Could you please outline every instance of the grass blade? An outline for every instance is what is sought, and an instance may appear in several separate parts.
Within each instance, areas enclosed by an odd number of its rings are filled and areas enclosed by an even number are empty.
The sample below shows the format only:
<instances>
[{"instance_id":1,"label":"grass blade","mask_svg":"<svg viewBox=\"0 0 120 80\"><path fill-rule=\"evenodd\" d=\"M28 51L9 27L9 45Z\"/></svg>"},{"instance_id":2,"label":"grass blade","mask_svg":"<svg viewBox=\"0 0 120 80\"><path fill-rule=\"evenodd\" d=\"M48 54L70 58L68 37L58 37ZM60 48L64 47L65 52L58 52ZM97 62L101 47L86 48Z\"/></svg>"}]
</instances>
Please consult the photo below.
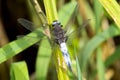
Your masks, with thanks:
<instances>
[{"instance_id":1,"label":"grass blade","mask_svg":"<svg viewBox=\"0 0 120 80\"><path fill-rule=\"evenodd\" d=\"M79 62L77 56L76 57L76 62L77 68L78 80L82 80L82 74L80 69Z\"/></svg>"},{"instance_id":2,"label":"grass blade","mask_svg":"<svg viewBox=\"0 0 120 80\"><path fill-rule=\"evenodd\" d=\"M36 30L31 33L30 33L22 38L21 38L17 40L13 41L1 48L0 49L0 63L1 63L14 56L18 54L24 50L37 42L42 38L45 36L41 30L40 28Z\"/></svg>"},{"instance_id":3,"label":"grass blade","mask_svg":"<svg viewBox=\"0 0 120 80\"><path fill-rule=\"evenodd\" d=\"M94 0L94 5L95 17L96 21L95 19L96 23L95 27L96 25L95 29L96 28L95 30L98 34L99 31L98 30L102 29L100 28L101 22L101 21L103 14L104 11L102 6L99 2L98 0Z\"/></svg>"},{"instance_id":4,"label":"grass blade","mask_svg":"<svg viewBox=\"0 0 120 80\"><path fill-rule=\"evenodd\" d=\"M44 0L45 9L47 18L48 19L48 23L51 24L54 20L58 20L58 17L55 3L57 1L53 0Z\"/></svg>"},{"instance_id":5,"label":"grass blade","mask_svg":"<svg viewBox=\"0 0 120 80\"><path fill-rule=\"evenodd\" d=\"M114 62L115 62L115 61L120 59L120 53L119 55L120 50L120 46L118 46L115 51L113 54L112 52L112 54L105 62L105 66L108 67Z\"/></svg>"},{"instance_id":6,"label":"grass blade","mask_svg":"<svg viewBox=\"0 0 120 80\"><path fill-rule=\"evenodd\" d=\"M80 59L82 60L80 60L81 62L82 67L81 67L83 72L84 71L85 71L88 59L89 59L93 52L101 43L109 38L114 37L112 36L116 36L120 34L120 32L116 27L115 25L111 25L109 28L109 29L106 30L97 35L90 40L86 45L86 46L83 51ZM93 43L96 42L95 44ZM93 46L93 44L94 44L94 45Z\"/></svg>"},{"instance_id":7,"label":"grass blade","mask_svg":"<svg viewBox=\"0 0 120 80\"><path fill-rule=\"evenodd\" d=\"M115 22L116 23L118 28L120 28L120 18L119 20L120 14L119 16L120 11L120 7L118 3L117 4L116 0L99 0L100 2L109 14ZM106 6L106 4L107 4L107 5Z\"/></svg>"},{"instance_id":8,"label":"grass blade","mask_svg":"<svg viewBox=\"0 0 120 80\"><path fill-rule=\"evenodd\" d=\"M26 63L23 61L19 62L17 62L12 64L11 67L10 71L11 79L12 80L29 80L28 72Z\"/></svg>"},{"instance_id":9,"label":"grass blade","mask_svg":"<svg viewBox=\"0 0 120 80\"><path fill-rule=\"evenodd\" d=\"M105 73L104 68L104 64L102 60L102 57L101 48L97 48L97 68L99 80L105 80Z\"/></svg>"},{"instance_id":10,"label":"grass blade","mask_svg":"<svg viewBox=\"0 0 120 80\"><path fill-rule=\"evenodd\" d=\"M49 66L51 55L52 52L50 44L48 40L46 39L45 39L41 41L41 46L39 46L39 49L37 57L36 66L36 76L37 80L46 80L46 78ZM41 75L41 73L42 73L42 74Z\"/></svg>"},{"instance_id":11,"label":"grass blade","mask_svg":"<svg viewBox=\"0 0 120 80\"><path fill-rule=\"evenodd\" d=\"M71 17L74 12L77 5L76 1L72 1L62 7L59 11L58 14L59 12L58 17L59 15L59 19L63 26L64 28L66 26L68 22L71 18Z\"/></svg>"}]
</instances>

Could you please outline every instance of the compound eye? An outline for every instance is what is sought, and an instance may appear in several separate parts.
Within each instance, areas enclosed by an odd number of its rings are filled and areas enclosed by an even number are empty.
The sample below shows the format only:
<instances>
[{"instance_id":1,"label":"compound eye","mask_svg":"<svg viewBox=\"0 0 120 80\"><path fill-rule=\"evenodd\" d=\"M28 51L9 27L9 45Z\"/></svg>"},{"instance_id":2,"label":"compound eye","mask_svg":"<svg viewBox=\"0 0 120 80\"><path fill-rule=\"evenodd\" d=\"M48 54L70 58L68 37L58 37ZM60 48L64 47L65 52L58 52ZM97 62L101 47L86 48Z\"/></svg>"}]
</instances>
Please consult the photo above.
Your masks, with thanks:
<instances>
[{"instance_id":1,"label":"compound eye","mask_svg":"<svg viewBox=\"0 0 120 80\"><path fill-rule=\"evenodd\" d=\"M52 26L56 26L54 25L58 24L54 21L52 24Z\"/></svg>"},{"instance_id":2,"label":"compound eye","mask_svg":"<svg viewBox=\"0 0 120 80\"><path fill-rule=\"evenodd\" d=\"M60 22L56 20L56 24L60 25L61 23Z\"/></svg>"},{"instance_id":3,"label":"compound eye","mask_svg":"<svg viewBox=\"0 0 120 80\"><path fill-rule=\"evenodd\" d=\"M62 24L57 20L55 20L54 22L53 20L52 26L58 25Z\"/></svg>"},{"instance_id":4,"label":"compound eye","mask_svg":"<svg viewBox=\"0 0 120 80\"><path fill-rule=\"evenodd\" d=\"M52 22L52 26L55 26L54 22L53 24Z\"/></svg>"}]
</instances>

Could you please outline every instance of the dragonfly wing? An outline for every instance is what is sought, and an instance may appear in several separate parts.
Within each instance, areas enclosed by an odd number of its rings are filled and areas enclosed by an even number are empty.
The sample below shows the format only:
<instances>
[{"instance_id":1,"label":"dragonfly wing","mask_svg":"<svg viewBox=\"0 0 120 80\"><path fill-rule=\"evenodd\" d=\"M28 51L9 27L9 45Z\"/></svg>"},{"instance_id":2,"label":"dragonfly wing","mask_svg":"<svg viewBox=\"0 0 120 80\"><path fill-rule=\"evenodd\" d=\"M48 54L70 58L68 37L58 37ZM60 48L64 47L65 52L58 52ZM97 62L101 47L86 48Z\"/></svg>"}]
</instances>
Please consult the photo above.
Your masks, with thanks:
<instances>
[{"instance_id":1,"label":"dragonfly wing","mask_svg":"<svg viewBox=\"0 0 120 80\"><path fill-rule=\"evenodd\" d=\"M65 36L68 36L75 33L75 32L79 32L88 25L88 24L91 19L89 19L86 21L76 29L72 31L66 33ZM69 29L70 31L70 28Z\"/></svg>"},{"instance_id":2,"label":"dragonfly wing","mask_svg":"<svg viewBox=\"0 0 120 80\"><path fill-rule=\"evenodd\" d=\"M33 31L36 27L36 25L29 21L23 18L19 18L18 21L22 26L31 31ZM17 38L25 37L24 36L24 35L18 35ZM35 38L37 37L28 36L28 37ZM42 40L42 39L41 38L41 40Z\"/></svg>"},{"instance_id":3,"label":"dragonfly wing","mask_svg":"<svg viewBox=\"0 0 120 80\"><path fill-rule=\"evenodd\" d=\"M36 26L34 26L36 25L31 22L23 18L19 18L17 21L24 27L29 30L32 31L33 31Z\"/></svg>"},{"instance_id":4,"label":"dragonfly wing","mask_svg":"<svg viewBox=\"0 0 120 80\"><path fill-rule=\"evenodd\" d=\"M71 31L67 34L64 35L67 36L68 40L67 38L67 44L70 45L72 44L73 39L76 39L77 38L76 34L78 33L79 34L82 29L86 27L90 20L89 18L86 22L85 22L79 27L78 28Z\"/></svg>"}]
</instances>

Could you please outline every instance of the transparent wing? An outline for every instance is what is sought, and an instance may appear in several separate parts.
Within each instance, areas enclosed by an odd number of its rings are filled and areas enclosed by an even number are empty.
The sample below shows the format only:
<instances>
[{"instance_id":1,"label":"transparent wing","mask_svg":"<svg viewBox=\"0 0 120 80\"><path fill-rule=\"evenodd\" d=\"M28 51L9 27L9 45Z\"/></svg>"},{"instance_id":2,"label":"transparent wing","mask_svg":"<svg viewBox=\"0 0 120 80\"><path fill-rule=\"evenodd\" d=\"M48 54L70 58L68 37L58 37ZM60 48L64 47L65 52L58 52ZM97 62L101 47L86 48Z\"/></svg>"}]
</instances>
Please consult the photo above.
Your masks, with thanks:
<instances>
[{"instance_id":1,"label":"transparent wing","mask_svg":"<svg viewBox=\"0 0 120 80\"><path fill-rule=\"evenodd\" d=\"M69 37L69 35L73 34L78 31L80 31L87 26L89 22L91 19L88 19L88 20L84 22L81 26L74 30L66 33L66 34L64 35Z\"/></svg>"},{"instance_id":2,"label":"transparent wing","mask_svg":"<svg viewBox=\"0 0 120 80\"><path fill-rule=\"evenodd\" d=\"M18 24L19 22L22 26L31 31L33 31L36 26L34 26L36 25L31 22L23 18L20 18L16 21L18 21Z\"/></svg>"},{"instance_id":3,"label":"transparent wing","mask_svg":"<svg viewBox=\"0 0 120 80\"><path fill-rule=\"evenodd\" d=\"M78 3L75 7L73 12L69 20L64 28L65 33L65 37L66 36L70 37L68 36L76 32L81 30L83 28L89 23L90 19L89 19L86 21L81 25L80 24L80 28L79 26L78 28L74 30L72 27L73 23L74 24L76 16L78 15L78 10L79 12L78 8L79 10L79 6ZM64 12L68 14L70 14L65 11ZM66 16L67 16L67 15L66 14Z\"/></svg>"},{"instance_id":4,"label":"transparent wing","mask_svg":"<svg viewBox=\"0 0 120 80\"><path fill-rule=\"evenodd\" d=\"M81 26L76 29L75 29L67 34L64 35L68 37L67 41L67 45L70 45L68 46L72 45L72 41L77 38L76 34L78 33L79 34L81 30L87 26L90 20L89 18L88 20L81 25Z\"/></svg>"},{"instance_id":5,"label":"transparent wing","mask_svg":"<svg viewBox=\"0 0 120 80\"><path fill-rule=\"evenodd\" d=\"M34 26L36 25L31 22L23 18L19 18L17 21L24 27L29 30L32 31L34 30L36 26ZM16 35L17 39L24 37L26 35L17 35L17 37ZM28 36L28 37L35 38L37 37ZM41 44L39 43L35 44L37 45ZM45 37L44 39L46 39ZM41 40L42 40L42 39L41 38Z\"/></svg>"}]
</instances>

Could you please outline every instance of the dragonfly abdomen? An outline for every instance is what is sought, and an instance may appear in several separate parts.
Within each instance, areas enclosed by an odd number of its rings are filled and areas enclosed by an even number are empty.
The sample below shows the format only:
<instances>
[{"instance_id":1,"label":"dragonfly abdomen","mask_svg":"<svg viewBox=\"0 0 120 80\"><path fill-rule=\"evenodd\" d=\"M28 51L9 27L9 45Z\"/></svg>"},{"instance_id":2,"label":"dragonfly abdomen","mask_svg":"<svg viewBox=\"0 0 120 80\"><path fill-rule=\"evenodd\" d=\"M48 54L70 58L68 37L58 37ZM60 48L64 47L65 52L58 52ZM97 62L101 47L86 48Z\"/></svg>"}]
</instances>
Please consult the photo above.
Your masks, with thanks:
<instances>
[{"instance_id":1,"label":"dragonfly abdomen","mask_svg":"<svg viewBox=\"0 0 120 80\"><path fill-rule=\"evenodd\" d=\"M62 52L65 62L70 70L71 70L71 62L70 58L66 44L66 42L65 44L64 42L60 44L60 48Z\"/></svg>"}]
</instances>

